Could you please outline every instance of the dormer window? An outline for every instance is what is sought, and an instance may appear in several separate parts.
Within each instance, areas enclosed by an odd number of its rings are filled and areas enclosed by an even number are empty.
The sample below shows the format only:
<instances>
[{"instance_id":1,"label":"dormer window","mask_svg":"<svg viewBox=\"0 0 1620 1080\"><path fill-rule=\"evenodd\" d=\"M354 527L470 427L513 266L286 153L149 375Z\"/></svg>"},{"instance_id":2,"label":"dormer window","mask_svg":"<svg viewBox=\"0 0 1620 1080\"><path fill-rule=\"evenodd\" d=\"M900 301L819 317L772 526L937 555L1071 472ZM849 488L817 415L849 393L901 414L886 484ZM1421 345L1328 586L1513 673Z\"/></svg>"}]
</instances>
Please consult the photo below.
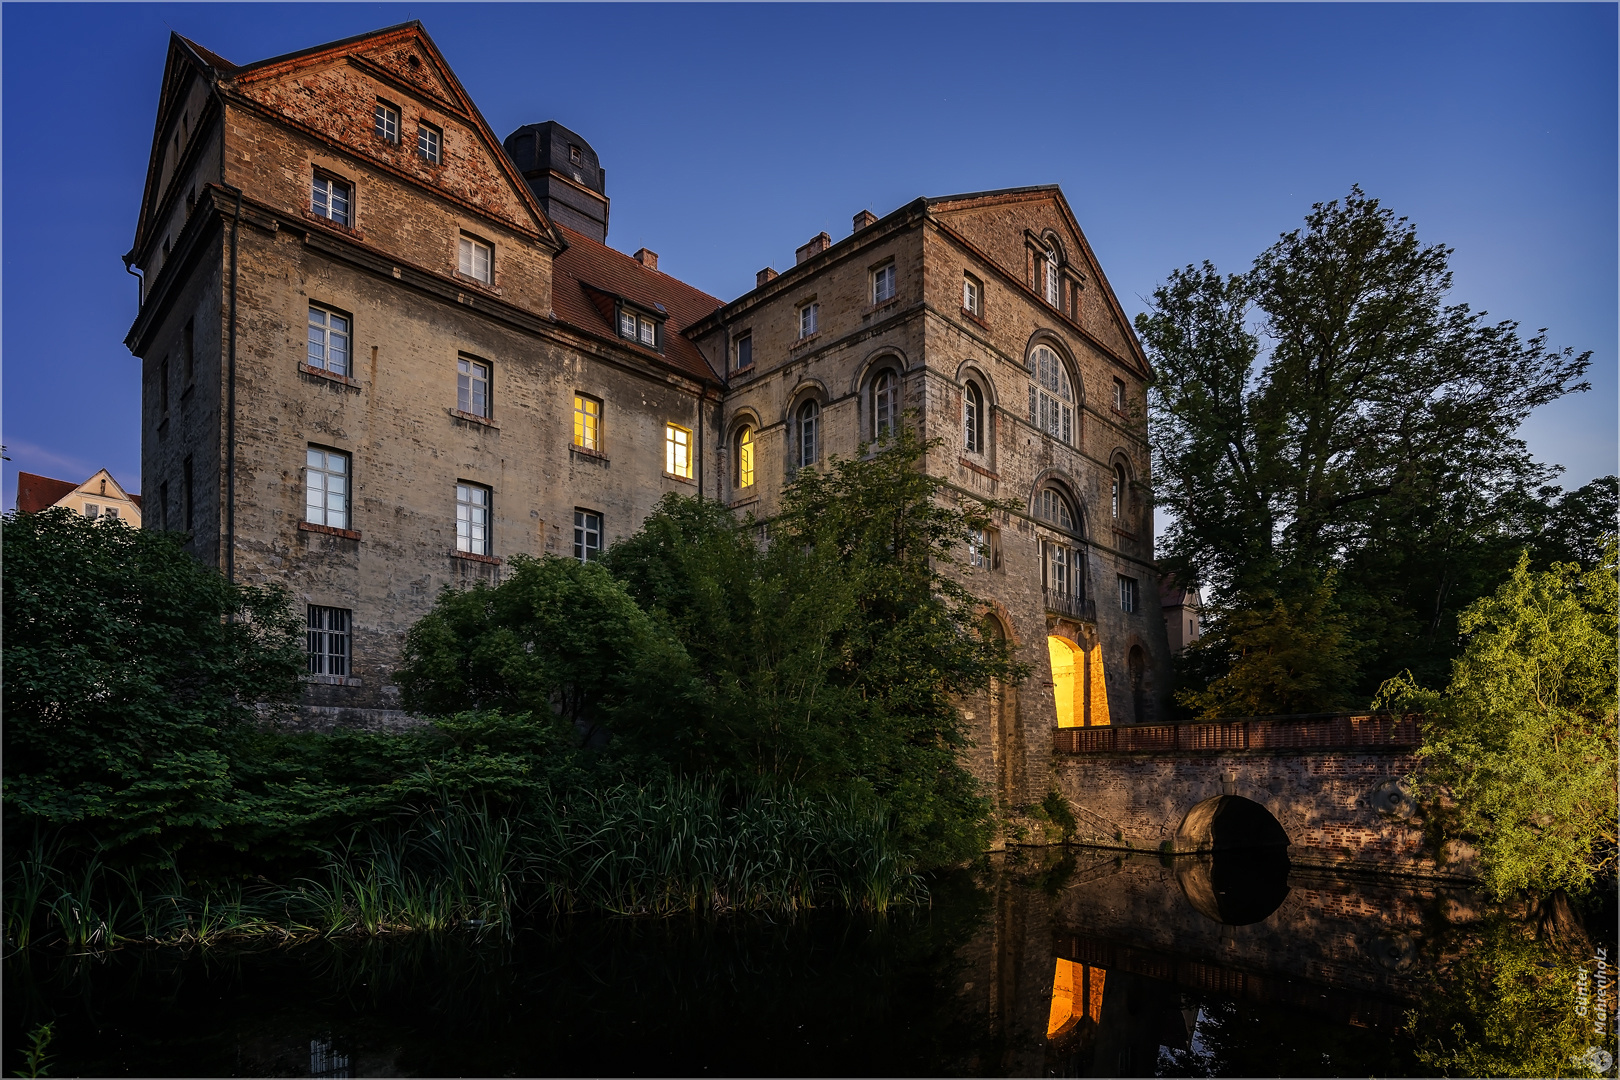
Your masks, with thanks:
<instances>
[{"instance_id":1,"label":"dormer window","mask_svg":"<svg viewBox=\"0 0 1620 1080\"><path fill-rule=\"evenodd\" d=\"M569 144L569 159L571 164L579 166L582 162L582 149L577 145Z\"/></svg>"},{"instance_id":2,"label":"dormer window","mask_svg":"<svg viewBox=\"0 0 1620 1080\"><path fill-rule=\"evenodd\" d=\"M621 306L619 313L619 332L621 337L655 349L661 347L661 326L659 320Z\"/></svg>"}]
</instances>

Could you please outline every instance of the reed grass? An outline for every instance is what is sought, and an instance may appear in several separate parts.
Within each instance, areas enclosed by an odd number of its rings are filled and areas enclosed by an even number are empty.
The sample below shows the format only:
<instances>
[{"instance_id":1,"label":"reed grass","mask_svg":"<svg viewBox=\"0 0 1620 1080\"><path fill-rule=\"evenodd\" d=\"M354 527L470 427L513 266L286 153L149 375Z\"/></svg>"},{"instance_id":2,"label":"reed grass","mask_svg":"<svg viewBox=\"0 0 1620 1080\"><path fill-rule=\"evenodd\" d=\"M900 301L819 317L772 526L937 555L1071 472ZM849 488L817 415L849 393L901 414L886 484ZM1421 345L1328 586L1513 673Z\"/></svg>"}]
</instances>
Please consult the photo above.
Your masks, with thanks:
<instances>
[{"instance_id":1,"label":"reed grass","mask_svg":"<svg viewBox=\"0 0 1620 1080\"><path fill-rule=\"evenodd\" d=\"M189 884L175 871L141 873L108 867L99 851L74 857L57 842L39 838L6 868L5 931L13 947L56 941L76 950L104 949L126 941L205 944L237 936L338 936L462 930L510 932L522 916L596 910L625 915L756 912L791 914L822 906L879 912L926 900L926 888L896 844L883 808L850 800L776 791L734 790L712 781L671 779L650 784L546 791L522 808L502 812L478 801L404 810L391 819L356 830L327 850L317 870L284 886L225 880Z\"/></svg>"}]
</instances>

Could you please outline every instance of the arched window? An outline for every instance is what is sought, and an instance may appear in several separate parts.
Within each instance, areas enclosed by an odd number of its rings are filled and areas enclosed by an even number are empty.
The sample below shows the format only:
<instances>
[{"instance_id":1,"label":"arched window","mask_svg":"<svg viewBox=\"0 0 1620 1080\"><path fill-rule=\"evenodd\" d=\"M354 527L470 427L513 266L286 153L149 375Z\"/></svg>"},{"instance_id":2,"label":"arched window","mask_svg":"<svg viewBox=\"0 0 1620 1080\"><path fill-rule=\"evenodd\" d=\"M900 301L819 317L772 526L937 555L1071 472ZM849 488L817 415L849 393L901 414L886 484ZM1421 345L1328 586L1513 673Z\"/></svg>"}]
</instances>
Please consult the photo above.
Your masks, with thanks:
<instances>
[{"instance_id":1,"label":"arched window","mask_svg":"<svg viewBox=\"0 0 1620 1080\"><path fill-rule=\"evenodd\" d=\"M1060 307L1060 287L1058 255L1054 246L1049 245L1045 251L1044 266L1044 289L1046 301L1053 307Z\"/></svg>"},{"instance_id":2,"label":"arched window","mask_svg":"<svg viewBox=\"0 0 1620 1080\"><path fill-rule=\"evenodd\" d=\"M1067 368L1053 350L1044 345L1036 348L1031 355L1030 368L1033 377L1029 389L1029 422L1048 434L1072 445L1074 436L1073 425L1075 396Z\"/></svg>"},{"instance_id":3,"label":"arched window","mask_svg":"<svg viewBox=\"0 0 1620 1080\"><path fill-rule=\"evenodd\" d=\"M751 486L754 482L754 442L751 428L745 427L739 431L736 442L736 468L735 479L736 487L743 488Z\"/></svg>"},{"instance_id":4,"label":"arched window","mask_svg":"<svg viewBox=\"0 0 1620 1080\"><path fill-rule=\"evenodd\" d=\"M1114 468L1112 499L1112 511L1114 519L1119 520L1125 517L1127 509L1127 477L1123 465L1116 464Z\"/></svg>"},{"instance_id":5,"label":"arched window","mask_svg":"<svg viewBox=\"0 0 1620 1080\"><path fill-rule=\"evenodd\" d=\"M892 436L897 418L898 394L898 380L893 371L886 370L878 374L873 383L872 390L873 412L873 439L879 441Z\"/></svg>"},{"instance_id":6,"label":"arched window","mask_svg":"<svg viewBox=\"0 0 1620 1080\"><path fill-rule=\"evenodd\" d=\"M1064 494L1054 487L1048 486L1039 492L1036 504L1036 516L1041 519L1067 532L1077 532L1076 524L1077 518Z\"/></svg>"},{"instance_id":7,"label":"arched window","mask_svg":"<svg viewBox=\"0 0 1620 1080\"><path fill-rule=\"evenodd\" d=\"M985 406L983 393L975 383L970 381L967 385L964 397L964 446L967 452L983 454L985 450Z\"/></svg>"},{"instance_id":8,"label":"arched window","mask_svg":"<svg viewBox=\"0 0 1620 1080\"><path fill-rule=\"evenodd\" d=\"M805 401L797 411L795 422L798 463L801 467L813 465L819 459L819 404L813 399Z\"/></svg>"}]
</instances>

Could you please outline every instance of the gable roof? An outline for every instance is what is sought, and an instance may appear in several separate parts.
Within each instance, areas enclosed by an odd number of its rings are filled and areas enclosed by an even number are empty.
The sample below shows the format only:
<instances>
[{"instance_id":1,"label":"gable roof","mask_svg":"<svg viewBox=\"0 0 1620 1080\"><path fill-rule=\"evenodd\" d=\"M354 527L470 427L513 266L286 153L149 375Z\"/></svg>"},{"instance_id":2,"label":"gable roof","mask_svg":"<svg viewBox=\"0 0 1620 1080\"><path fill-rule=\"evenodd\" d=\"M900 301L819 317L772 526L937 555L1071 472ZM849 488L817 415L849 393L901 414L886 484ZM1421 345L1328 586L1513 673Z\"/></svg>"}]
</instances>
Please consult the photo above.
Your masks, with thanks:
<instances>
[{"instance_id":1,"label":"gable roof","mask_svg":"<svg viewBox=\"0 0 1620 1080\"><path fill-rule=\"evenodd\" d=\"M78 488L78 483L60 480L26 472L19 472L16 507L17 511L23 513L35 513L53 506Z\"/></svg>"},{"instance_id":2,"label":"gable roof","mask_svg":"<svg viewBox=\"0 0 1620 1080\"><path fill-rule=\"evenodd\" d=\"M569 246L553 259L553 308L560 321L594 335L609 337L646 355L648 359L699 381L720 382L721 376L683 331L721 306L720 300L662 272L648 268L635 259L559 224L555 226ZM664 353L618 337L611 304L598 305L590 294L592 290L610 297L619 297L648 312L665 311Z\"/></svg>"},{"instance_id":3,"label":"gable roof","mask_svg":"<svg viewBox=\"0 0 1620 1080\"><path fill-rule=\"evenodd\" d=\"M1140 366L1140 374L1152 378L1152 368L1132 326L1059 185L1049 184L991 190L927 198L925 202L931 212L949 212L1007 203L1052 200L1078 243L1111 314L1121 330L1132 360ZM971 243L951 230L963 243Z\"/></svg>"}]
</instances>

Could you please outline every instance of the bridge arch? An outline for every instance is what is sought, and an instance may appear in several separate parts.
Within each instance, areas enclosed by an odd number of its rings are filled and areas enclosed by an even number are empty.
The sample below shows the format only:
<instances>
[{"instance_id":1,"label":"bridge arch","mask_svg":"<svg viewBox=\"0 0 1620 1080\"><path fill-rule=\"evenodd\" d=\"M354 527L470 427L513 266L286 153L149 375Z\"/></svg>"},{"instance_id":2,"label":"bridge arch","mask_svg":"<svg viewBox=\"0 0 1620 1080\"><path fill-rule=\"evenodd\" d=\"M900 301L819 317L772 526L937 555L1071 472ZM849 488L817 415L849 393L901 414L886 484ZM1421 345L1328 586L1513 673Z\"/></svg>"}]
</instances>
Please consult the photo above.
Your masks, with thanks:
<instances>
[{"instance_id":1,"label":"bridge arch","mask_svg":"<svg viewBox=\"0 0 1620 1080\"><path fill-rule=\"evenodd\" d=\"M1240 796L1224 794L1201 801L1188 812L1176 832L1174 848L1177 853L1209 853L1225 851L1269 849L1287 849L1290 841L1283 827L1266 807Z\"/></svg>"}]
</instances>

